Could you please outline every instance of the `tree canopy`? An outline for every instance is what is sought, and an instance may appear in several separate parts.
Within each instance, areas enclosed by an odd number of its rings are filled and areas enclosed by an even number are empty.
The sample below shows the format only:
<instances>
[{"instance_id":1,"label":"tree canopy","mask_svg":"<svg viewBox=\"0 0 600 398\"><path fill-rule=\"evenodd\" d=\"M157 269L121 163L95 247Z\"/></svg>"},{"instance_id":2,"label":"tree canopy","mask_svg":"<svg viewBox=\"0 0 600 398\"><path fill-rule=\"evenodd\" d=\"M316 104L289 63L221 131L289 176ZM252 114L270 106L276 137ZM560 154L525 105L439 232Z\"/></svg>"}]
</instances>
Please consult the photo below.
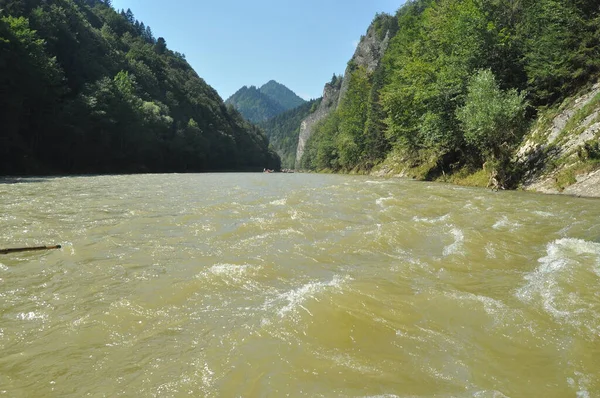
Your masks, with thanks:
<instances>
[{"instance_id":1,"label":"tree canopy","mask_svg":"<svg viewBox=\"0 0 600 398\"><path fill-rule=\"evenodd\" d=\"M497 158L514 148L528 124L535 116L537 109L555 104L598 78L600 67L600 8L595 0L413 0L405 3L392 19L379 14L373 22L378 37L390 37L389 45L375 72L370 72L352 59L348 88L337 110L320 123L308 142L302 166L309 169L330 169L334 171L369 170L392 153L417 164L427 158L433 172L463 165L479 167L491 157Z\"/></svg>"},{"instance_id":2,"label":"tree canopy","mask_svg":"<svg viewBox=\"0 0 600 398\"><path fill-rule=\"evenodd\" d=\"M143 172L233 170L279 168L279 157L268 146L268 139L260 129L245 121L235 109L226 106L216 92L199 77L186 61L184 55L170 50L164 37L156 39L150 27L137 20L131 10L116 12L107 0L3 0L0 7L0 130L0 174Z\"/></svg>"}]
</instances>

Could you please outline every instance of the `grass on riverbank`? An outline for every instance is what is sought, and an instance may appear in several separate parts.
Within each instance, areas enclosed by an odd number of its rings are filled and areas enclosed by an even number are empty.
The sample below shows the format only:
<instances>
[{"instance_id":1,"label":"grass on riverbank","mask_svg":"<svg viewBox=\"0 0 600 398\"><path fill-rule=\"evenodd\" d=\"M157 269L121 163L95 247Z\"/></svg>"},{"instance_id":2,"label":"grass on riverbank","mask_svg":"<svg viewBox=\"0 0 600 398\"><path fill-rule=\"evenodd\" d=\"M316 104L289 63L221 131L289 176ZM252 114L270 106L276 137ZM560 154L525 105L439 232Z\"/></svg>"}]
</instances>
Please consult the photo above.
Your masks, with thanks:
<instances>
[{"instance_id":1,"label":"grass on riverbank","mask_svg":"<svg viewBox=\"0 0 600 398\"><path fill-rule=\"evenodd\" d=\"M600 160L596 159L591 159L569 166L562 170L556 175L555 180L555 184L559 192L563 192L566 188L578 182L578 177L582 175L588 174L597 170L600 169Z\"/></svg>"}]
</instances>

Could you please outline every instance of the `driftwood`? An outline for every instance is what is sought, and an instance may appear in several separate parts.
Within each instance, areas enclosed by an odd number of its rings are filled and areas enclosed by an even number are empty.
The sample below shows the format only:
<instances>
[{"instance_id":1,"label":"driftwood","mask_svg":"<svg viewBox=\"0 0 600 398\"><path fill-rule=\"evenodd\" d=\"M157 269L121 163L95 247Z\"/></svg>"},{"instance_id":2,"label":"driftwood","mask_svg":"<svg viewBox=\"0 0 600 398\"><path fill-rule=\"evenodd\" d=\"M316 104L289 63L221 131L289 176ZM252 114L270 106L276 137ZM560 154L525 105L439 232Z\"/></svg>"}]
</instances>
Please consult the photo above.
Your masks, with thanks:
<instances>
[{"instance_id":1,"label":"driftwood","mask_svg":"<svg viewBox=\"0 0 600 398\"><path fill-rule=\"evenodd\" d=\"M28 247L22 248L18 248L0 249L0 254L6 254L22 252L35 251L49 250L60 249L62 245L54 245L50 246Z\"/></svg>"}]
</instances>

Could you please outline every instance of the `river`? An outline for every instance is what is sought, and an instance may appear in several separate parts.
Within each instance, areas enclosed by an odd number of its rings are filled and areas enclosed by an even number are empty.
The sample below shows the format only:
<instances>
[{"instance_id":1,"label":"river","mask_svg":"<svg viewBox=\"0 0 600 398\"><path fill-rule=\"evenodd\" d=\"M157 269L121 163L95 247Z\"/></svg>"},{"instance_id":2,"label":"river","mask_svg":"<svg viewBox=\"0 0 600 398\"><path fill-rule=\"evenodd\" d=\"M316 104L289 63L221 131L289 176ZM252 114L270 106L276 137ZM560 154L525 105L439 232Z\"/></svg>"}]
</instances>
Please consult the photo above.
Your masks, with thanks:
<instances>
[{"instance_id":1,"label":"river","mask_svg":"<svg viewBox=\"0 0 600 398\"><path fill-rule=\"evenodd\" d=\"M62 250L0 255L0 396L15 397L179 397L188 396L225 397L600 397L600 201L517 192L496 192L439 184L358 176L259 173L240 174L145 175L14 179L0 180L0 248L61 243Z\"/></svg>"}]
</instances>

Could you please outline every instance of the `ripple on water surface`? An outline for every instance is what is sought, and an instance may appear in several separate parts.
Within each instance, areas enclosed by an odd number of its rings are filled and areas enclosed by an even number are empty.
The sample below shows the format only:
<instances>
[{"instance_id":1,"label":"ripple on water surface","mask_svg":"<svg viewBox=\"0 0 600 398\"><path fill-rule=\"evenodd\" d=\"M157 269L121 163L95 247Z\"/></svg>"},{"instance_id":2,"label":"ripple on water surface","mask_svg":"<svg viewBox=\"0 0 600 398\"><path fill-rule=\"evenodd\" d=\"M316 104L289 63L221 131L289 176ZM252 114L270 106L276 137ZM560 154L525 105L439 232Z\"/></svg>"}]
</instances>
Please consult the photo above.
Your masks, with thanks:
<instances>
[{"instance_id":1,"label":"ripple on water surface","mask_svg":"<svg viewBox=\"0 0 600 398\"><path fill-rule=\"evenodd\" d=\"M592 397L599 394L600 283L600 208L597 201L506 192L493 193L482 190L400 180L388 180L365 177L252 173L248 174L154 175L23 179L16 183L0 184L0 246L62 243L63 250L3 256L0 265L0 392L8 396L229 396L476 397L567 396Z\"/></svg>"}]
</instances>

